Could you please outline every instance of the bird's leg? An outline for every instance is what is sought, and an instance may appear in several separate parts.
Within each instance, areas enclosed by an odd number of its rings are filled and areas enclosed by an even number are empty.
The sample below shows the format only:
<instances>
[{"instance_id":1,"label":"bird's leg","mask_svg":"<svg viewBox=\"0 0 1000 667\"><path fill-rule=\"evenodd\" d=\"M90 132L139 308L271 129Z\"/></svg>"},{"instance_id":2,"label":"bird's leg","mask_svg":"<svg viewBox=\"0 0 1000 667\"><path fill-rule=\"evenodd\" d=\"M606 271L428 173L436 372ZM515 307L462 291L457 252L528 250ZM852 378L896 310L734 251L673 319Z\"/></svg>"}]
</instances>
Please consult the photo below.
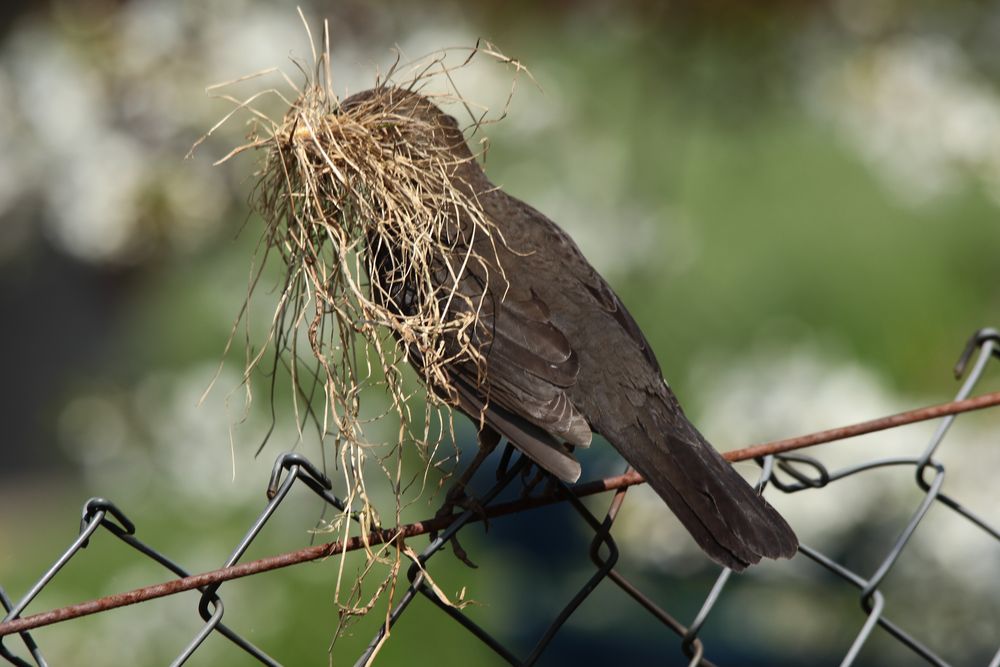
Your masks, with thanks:
<instances>
[{"instance_id":1,"label":"bird's leg","mask_svg":"<svg viewBox=\"0 0 1000 667\"><path fill-rule=\"evenodd\" d=\"M516 450L513 444L508 441L505 447L496 471L496 476L497 482L506 476L509 469L511 459Z\"/></svg>"},{"instance_id":2,"label":"bird's leg","mask_svg":"<svg viewBox=\"0 0 1000 667\"><path fill-rule=\"evenodd\" d=\"M484 462L495 449L499 442L501 437L499 433L489 427L484 427L479 436L479 446L477 454L460 476L448 490L442 510L448 509L447 514L456 506L462 506L463 501L475 501L467 496L465 492L467 485Z\"/></svg>"},{"instance_id":3,"label":"bird's leg","mask_svg":"<svg viewBox=\"0 0 1000 667\"><path fill-rule=\"evenodd\" d=\"M545 471L540 467L532 465L524 470L521 476L522 485L521 498L529 497L538 485L541 482L546 478Z\"/></svg>"},{"instance_id":4,"label":"bird's leg","mask_svg":"<svg viewBox=\"0 0 1000 667\"><path fill-rule=\"evenodd\" d=\"M525 498L530 496L541 483L542 490L540 495L543 497L554 494L560 483L559 479L535 463L522 471L522 488L521 497ZM572 452L574 448L567 445L568 449Z\"/></svg>"},{"instance_id":5,"label":"bird's leg","mask_svg":"<svg viewBox=\"0 0 1000 667\"><path fill-rule=\"evenodd\" d=\"M543 485L541 496L545 496L554 492L557 482L556 478L539 466L530 466L523 471L522 476L522 485L521 498L525 498L530 497L535 490L540 484Z\"/></svg>"},{"instance_id":6,"label":"bird's leg","mask_svg":"<svg viewBox=\"0 0 1000 667\"><path fill-rule=\"evenodd\" d=\"M494 450L499 443L501 437L499 433L486 425L479 435L479 448L477 454L459 478L455 481L446 494L445 501L437 512L435 518L453 515L455 507L474 511L482 516L484 520L484 525L488 527L485 517L485 510L476 499L466 494L466 487L478 469ZM468 557L455 535L450 539L456 557L470 567L477 567ZM432 533L431 538L435 538L436 534Z\"/></svg>"}]
</instances>

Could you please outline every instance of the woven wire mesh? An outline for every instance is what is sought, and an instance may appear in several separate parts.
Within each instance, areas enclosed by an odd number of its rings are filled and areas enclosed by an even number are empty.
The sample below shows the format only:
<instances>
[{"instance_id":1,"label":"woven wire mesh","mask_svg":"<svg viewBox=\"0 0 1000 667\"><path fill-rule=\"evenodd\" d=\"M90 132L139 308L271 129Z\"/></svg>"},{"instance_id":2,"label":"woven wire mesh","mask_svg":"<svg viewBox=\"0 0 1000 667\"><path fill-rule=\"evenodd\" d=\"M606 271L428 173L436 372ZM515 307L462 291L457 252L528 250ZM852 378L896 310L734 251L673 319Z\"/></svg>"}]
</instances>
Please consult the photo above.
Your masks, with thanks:
<instances>
[{"instance_id":1,"label":"woven wire mesh","mask_svg":"<svg viewBox=\"0 0 1000 667\"><path fill-rule=\"evenodd\" d=\"M677 647L690 665L712 665L700 636L730 584L731 570L722 570L693 620L685 625L615 568L621 551L611 531L627 492L627 486L616 491L604 516L594 514L567 486L558 483L548 490L570 505L591 534L588 554L594 570L529 647L515 647L498 638L461 609L441 599L427 580L432 560L459 532L482 517L483 510L495 505L502 492L523 476L531 463L523 457L510 464L509 446L496 485L476 499L476 507L461 514L413 558L407 572L408 586L382 626L355 664L371 663L391 627L408 611L419 596L427 599L511 665L532 665L540 660L559 631L601 583L608 580L678 639ZM909 468L920 494L907 521L899 527L871 573L848 568L836 557L804 544L799 552L857 591L862 626L843 654L841 666L856 665L860 651L879 629L909 651L917 663L945 666L950 663L886 614L887 599L880 587L908 547L912 536L934 505L948 510L954 521L965 521L990 539L1000 542L1000 528L942 491L946 468L936 457L957 416L945 416L923 450L911 456L877 458L850 467L831 469L817 458L793 452L758 459L761 469L757 486L791 494L834 488L837 482L882 468ZM108 533L180 578L190 574L179 564L135 536L135 525L114 503L102 498L91 498L84 505L79 534L53 564L15 604L0 586L0 600L7 612L3 623L20 618L33 600L89 542ZM295 485L303 485L325 502L343 512L345 504L331 492L331 481L302 455L291 453L278 456L267 489L268 503L224 563L224 568L237 564ZM201 595L197 610L204 623L171 664L183 665L213 632L219 634L263 665L283 664L221 621L226 611L219 591L222 581L196 586ZM1000 357L1000 332L987 328L976 333L967 345L956 371L961 376L971 361L971 368L955 399L966 399L982 378L992 358ZM0 634L0 658L19 666L47 665L43 652L28 630L17 632L23 645L16 654ZM999 647L988 667L1000 667ZM92 613L103 609L100 601L93 601Z\"/></svg>"}]
</instances>

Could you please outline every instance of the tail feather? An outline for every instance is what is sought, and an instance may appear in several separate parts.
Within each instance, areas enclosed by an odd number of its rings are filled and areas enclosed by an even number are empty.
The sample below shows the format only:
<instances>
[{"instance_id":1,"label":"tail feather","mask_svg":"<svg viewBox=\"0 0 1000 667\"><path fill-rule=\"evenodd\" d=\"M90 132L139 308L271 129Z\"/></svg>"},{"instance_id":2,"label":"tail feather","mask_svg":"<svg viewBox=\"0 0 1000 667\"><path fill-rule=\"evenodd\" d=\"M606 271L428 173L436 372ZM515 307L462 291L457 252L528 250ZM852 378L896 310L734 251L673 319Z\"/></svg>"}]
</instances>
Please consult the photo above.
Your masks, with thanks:
<instances>
[{"instance_id":1,"label":"tail feather","mask_svg":"<svg viewBox=\"0 0 1000 667\"><path fill-rule=\"evenodd\" d=\"M678 432L675 425L663 423L653 410L649 419L642 418L622 437L611 440L629 463L637 469L677 516L699 545L713 560L736 571L740 571L764 558L791 558L797 551L798 539L784 518L746 482L693 427Z\"/></svg>"}]
</instances>

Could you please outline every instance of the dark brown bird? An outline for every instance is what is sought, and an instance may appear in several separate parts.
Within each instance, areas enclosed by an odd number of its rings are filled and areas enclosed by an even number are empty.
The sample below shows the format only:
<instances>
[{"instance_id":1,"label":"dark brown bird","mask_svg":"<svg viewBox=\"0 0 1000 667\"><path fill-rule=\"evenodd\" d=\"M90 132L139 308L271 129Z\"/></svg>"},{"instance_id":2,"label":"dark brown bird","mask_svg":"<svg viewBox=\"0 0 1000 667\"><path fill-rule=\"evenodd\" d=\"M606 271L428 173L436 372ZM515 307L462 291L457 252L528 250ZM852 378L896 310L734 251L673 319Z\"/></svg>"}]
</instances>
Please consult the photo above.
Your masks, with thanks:
<instances>
[{"instance_id":1,"label":"dark brown bird","mask_svg":"<svg viewBox=\"0 0 1000 667\"><path fill-rule=\"evenodd\" d=\"M470 263L457 288L469 301L455 300L452 310L481 302L478 325L471 334L483 357L481 363L457 362L447 367L453 403L483 427L482 440L502 435L544 469L567 483L578 480L582 469L569 448L589 446L593 432L603 435L657 492L707 554L718 563L738 571L765 558L793 557L799 541L785 520L720 455L689 421L663 376L653 350L625 306L564 231L540 212L493 185L474 158L456 121L422 95L397 88L381 88L356 94L342 102L342 110L375 102L393 116L418 119L429 135L424 139L446 146L455 159L450 169L451 184L474 199L503 236L503 244L467 234L468 221L455 220L453 246L458 255L472 247L484 262ZM397 270L398 252L382 244L371 248L371 271L384 274ZM399 312L414 308L407 286L398 286L386 297Z\"/></svg>"}]
</instances>

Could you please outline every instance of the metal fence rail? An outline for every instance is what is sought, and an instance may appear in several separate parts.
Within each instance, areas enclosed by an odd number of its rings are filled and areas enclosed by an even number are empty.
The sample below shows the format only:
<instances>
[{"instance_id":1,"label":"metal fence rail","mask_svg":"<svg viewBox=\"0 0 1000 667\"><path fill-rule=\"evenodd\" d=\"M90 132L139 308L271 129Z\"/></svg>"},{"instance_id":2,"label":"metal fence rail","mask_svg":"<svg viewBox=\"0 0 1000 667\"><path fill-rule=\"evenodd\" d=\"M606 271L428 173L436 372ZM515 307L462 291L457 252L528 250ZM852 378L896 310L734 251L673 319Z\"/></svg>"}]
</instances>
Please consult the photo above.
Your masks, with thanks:
<instances>
[{"instance_id":1,"label":"metal fence rail","mask_svg":"<svg viewBox=\"0 0 1000 667\"><path fill-rule=\"evenodd\" d=\"M691 624L684 625L615 569L620 549L610 532L630 486L641 481L634 473L571 487L559 483L550 495L500 503L496 498L531 465L523 456L510 466L493 488L477 499L480 510L372 533L367 539L322 545L256 561L238 562L297 482L304 485L327 503L343 511L346 505L331 492L331 481L300 454L284 454L277 459L267 489L268 503L219 571L195 575L135 536L135 525L117 506L102 497L89 500L84 506L80 532L67 549L15 604L0 586L0 602L7 611L0 625L0 656L10 664L26 667L48 665L30 632L32 628L192 589L202 592L197 611L205 623L171 664L182 665L212 632L217 632L265 666L282 664L222 622L225 607L218 590L224 581L323 557L375 543L397 542L412 536L440 531L412 562L407 573L409 585L384 624L357 660L357 666L369 663L395 623L419 595L428 599L511 665L535 665L565 623L603 580L612 582L679 639L678 646L692 665L711 666L699 637L719 599L725 594L731 571L723 569ZM959 412L1000 405L1000 393L968 399L993 357L1000 358L1000 331L983 328L970 339L955 369L959 378L973 363L953 403L727 454L730 460L754 458L762 465L758 486L769 485L785 493L798 493L827 487L841 480L886 467L910 467L922 496L871 574L850 570L831 556L803 544L800 552L857 590L863 625L846 651L840 665L852 665L878 626L927 664L944 666L950 663L885 615L885 595L878 589L906 549L913 534L934 504L948 509L957 520L965 520L987 536L1000 543L1000 528L941 491L946 469L935 457ZM504 643L460 610L439 598L425 576L431 560L465 526L488 517L526 511L555 502L568 502L593 534L588 554L595 568L588 580L569 599L531 647L518 649ZM180 578L171 581L23 618L22 613L63 567L96 537L101 528ZM788 450L943 415L941 422L923 452L913 457L878 458L860 465L831 470L816 458ZM581 502L581 496L614 489L613 497L605 516L596 516ZM23 644L22 656L14 653L2 640L16 633ZM1000 667L1000 646L988 666Z\"/></svg>"}]
</instances>

